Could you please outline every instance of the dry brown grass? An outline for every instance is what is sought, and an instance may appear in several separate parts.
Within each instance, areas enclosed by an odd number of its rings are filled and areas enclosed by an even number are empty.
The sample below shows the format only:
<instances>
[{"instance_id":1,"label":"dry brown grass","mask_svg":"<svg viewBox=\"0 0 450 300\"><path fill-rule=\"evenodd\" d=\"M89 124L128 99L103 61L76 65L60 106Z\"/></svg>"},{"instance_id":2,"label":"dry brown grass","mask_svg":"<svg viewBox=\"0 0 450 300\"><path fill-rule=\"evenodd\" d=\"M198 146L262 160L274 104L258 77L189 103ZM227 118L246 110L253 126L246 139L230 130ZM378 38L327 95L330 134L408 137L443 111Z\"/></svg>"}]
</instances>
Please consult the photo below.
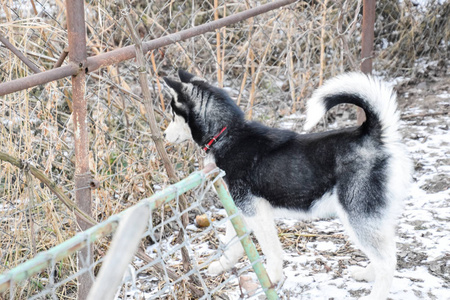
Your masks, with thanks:
<instances>
[{"instance_id":1,"label":"dry brown grass","mask_svg":"<svg viewBox=\"0 0 450 300\"><path fill-rule=\"evenodd\" d=\"M168 103L158 76L173 75L176 68L185 68L228 88L231 94L252 119L272 120L297 110L303 111L303 101L321 81L338 73L359 68L360 20L358 1L301 2L295 5L244 21L235 25L157 50L147 55L147 69L153 72L149 82L160 128L165 129L169 120L164 110ZM89 75L87 88L90 134L90 168L101 187L93 192L94 203L93 216L97 221L101 221L131 205L169 183L169 179L157 154L146 119L134 61L114 65ZM0 98L0 150L36 166L73 198L74 155L71 116L72 110L70 80L61 80ZM48 189L19 169L4 161L0 161L0 272L4 272L33 257L36 253L50 248L73 236L77 228L74 216ZM441 5L431 2L431 8L424 10L404 1L378 1L374 69L388 75L425 76L417 61L435 61L438 67L448 68L449 54L448 50L450 5L448 1ZM50 1L43 4L32 1L31 10L28 2L0 0L0 32L42 70L51 69L67 45L64 1ZM254 1L158 1L147 7L145 1L134 1L134 18L142 38L148 40L241 11L256 5ZM89 55L94 55L130 44L129 35L120 12L112 1L90 1L86 6L88 45ZM167 145L167 150L180 178L202 165L202 155L192 143L175 147ZM7 49L0 47L0 82L28 76L33 73ZM70 258L61 263L61 273L74 273L76 263ZM41 285L35 282L22 291L29 294ZM102 254L107 241L97 247L97 253ZM70 298L73 292L60 292Z\"/></svg>"}]
</instances>

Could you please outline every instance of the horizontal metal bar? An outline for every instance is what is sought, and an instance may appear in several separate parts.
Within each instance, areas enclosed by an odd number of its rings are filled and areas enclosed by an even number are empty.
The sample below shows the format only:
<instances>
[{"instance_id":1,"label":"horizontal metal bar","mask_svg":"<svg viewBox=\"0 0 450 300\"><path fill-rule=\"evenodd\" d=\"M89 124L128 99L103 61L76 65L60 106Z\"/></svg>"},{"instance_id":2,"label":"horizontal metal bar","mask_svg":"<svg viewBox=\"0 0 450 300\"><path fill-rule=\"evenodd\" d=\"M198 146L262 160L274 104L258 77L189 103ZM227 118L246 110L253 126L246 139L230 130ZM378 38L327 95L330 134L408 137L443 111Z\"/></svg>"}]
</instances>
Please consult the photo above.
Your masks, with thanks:
<instances>
[{"instance_id":1,"label":"horizontal metal bar","mask_svg":"<svg viewBox=\"0 0 450 300\"><path fill-rule=\"evenodd\" d=\"M105 221L94 226L83 232L79 233L70 239L44 252L39 253L36 257L24 263L5 273L0 276L0 293L5 291L13 284L21 282L42 271L53 263L58 261L80 250L89 244L98 240L110 234L115 231L121 219L130 209L150 209L150 211L158 207L182 194L199 186L206 180L219 175L220 171L213 165L208 165L204 170L195 172L177 183L172 185L148 198L143 199L140 202L116 215L112 216Z\"/></svg>"},{"instance_id":2,"label":"horizontal metal bar","mask_svg":"<svg viewBox=\"0 0 450 300\"><path fill-rule=\"evenodd\" d=\"M6 95L14 92L44 84L46 83L64 78L68 76L76 75L81 70L80 67L72 63L68 63L70 64L64 66L47 71L35 74L22 78L17 79L7 82L0 84L0 96Z\"/></svg>"},{"instance_id":3,"label":"horizontal metal bar","mask_svg":"<svg viewBox=\"0 0 450 300\"><path fill-rule=\"evenodd\" d=\"M214 21L175 33L170 34L150 41L142 43L143 52L146 53L151 50L159 48L196 36L213 31L222 27L231 25L238 22L281 7L295 2L298 0L282 0L269 3ZM88 72L92 72L102 67L133 58L136 56L135 47L133 44L132 45L109 52L100 54L94 57L90 57L87 64Z\"/></svg>"},{"instance_id":4,"label":"horizontal metal bar","mask_svg":"<svg viewBox=\"0 0 450 300\"><path fill-rule=\"evenodd\" d=\"M100 68L136 57L135 46L131 45L126 47L118 49L87 58L86 66L64 66L23 78L14 80L0 84L0 96L8 94L38 85L43 84L69 76L75 75L81 70L88 72L92 72ZM282 0L275 1L214 21L175 33L143 43L143 49L144 53L159 48L199 35L210 32L225 26L231 25L238 22L296 2L298 0Z\"/></svg>"}]
</instances>

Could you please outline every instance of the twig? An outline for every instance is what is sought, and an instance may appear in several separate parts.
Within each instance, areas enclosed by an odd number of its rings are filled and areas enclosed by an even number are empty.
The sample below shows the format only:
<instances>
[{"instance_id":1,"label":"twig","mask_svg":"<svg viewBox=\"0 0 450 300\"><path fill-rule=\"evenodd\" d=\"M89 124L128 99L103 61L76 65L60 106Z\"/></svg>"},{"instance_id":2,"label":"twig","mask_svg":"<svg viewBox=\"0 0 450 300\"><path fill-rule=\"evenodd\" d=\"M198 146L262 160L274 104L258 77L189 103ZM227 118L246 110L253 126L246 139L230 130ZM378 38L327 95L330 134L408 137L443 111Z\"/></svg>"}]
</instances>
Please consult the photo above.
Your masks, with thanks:
<instances>
[{"instance_id":1,"label":"twig","mask_svg":"<svg viewBox=\"0 0 450 300\"><path fill-rule=\"evenodd\" d=\"M255 58L254 53L251 47L249 49L250 66L251 78L252 78L249 99L249 107L248 118L251 119L252 117L252 111L255 96L256 88L256 84L257 82L255 76L255 65L254 60Z\"/></svg>"},{"instance_id":2,"label":"twig","mask_svg":"<svg viewBox=\"0 0 450 300\"><path fill-rule=\"evenodd\" d=\"M287 53L286 64L288 75L289 73L288 79L290 94L292 100L293 106L292 104L292 109L295 113L296 105L295 88L294 81L295 75L294 71L294 67L292 43L292 38L295 33L293 33L293 27L292 25L293 21L289 19L289 23L287 31Z\"/></svg>"},{"instance_id":3,"label":"twig","mask_svg":"<svg viewBox=\"0 0 450 300\"><path fill-rule=\"evenodd\" d=\"M161 90L161 84L157 76L155 77L157 84L159 97L160 97L161 108L164 113L165 110L165 106L163 96ZM157 67L156 65L154 51L151 51L151 52L150 56L153 69L155 74L157 74Z\"/></svg>"},{"instance_id":4,"label":"twig","mask_svg":"<svg viewBox=\"0 0 450 300\"><path fill-rule=\"evenodd\" d=\"M221 69L220 71L221 75L222 83L221 87L223 87L224 76L225 72L225 57L226 43L227 45L226 39L226 35L227 31L225 30L228 28L224 27L219 30L223 31L222 36L223 41L222 46L222 50L221 59L222 57L221 64ZM226 8L226 3L225 1L223 8L223 18L227 17L226 16L227 11Z\"/></svg>"},{"instance_id":5,"label":"twig","mask_svg":"<svg viewBox=\"0 0 450 300\"><path fill-rule=\"evenodd\" d=\"M237 101L237 105L240 105L241 101L241 99L247 81L248 71L249 66L251 62L251 56L250 58L252 51L250 47L249 48L249 44L247 41L247 50L246 61L243 72L243 78L241 84L239 95ZM248 22L249 24L248 29L249 27L248 38L250 40L252 40L253 29L254 19L249 17Z\"/></svg>"},{"instance_id":6,"label":"twig","mask_svg":"<svg viewBox=\"0 0 450 300\"><path fill-rule=\"evenodd\" d=\"M223 79L222 74L223 76L223 70L221 70L221 59L222 61L221 54L221 36L220 29L216 29L216 58L217 78L219 87L223 87ZM218 11L218 0L214 0L214 19L216 22L219 18Z\"/></svg>"},{"instance_id":7,"label":"twig","mask_svg":"<svg viewBox=\"0 0 450 300\"><path fill-rule=\"evenodd\" d=\"M347 37L351 37L356 29L356 27L361 5L361 0L358 0L357 7L355 11L355 15L352 21L348 26L342 33L341 31L343 27L343 15L342 11L348 11L347 4L349 3L346 1L344 2L342 10L339 10L339 15L337 23L337 28L338 36L341 40L344 51L352 68L352 69L356 70L358 67L355 57L349 49L348 41Z\"/></svg>"},{"instance_id":8,"label":"twig","mask_svg":"<svg viewBox=\"0 0 450 300\"><path fill-rule=\"evenodd\" d=\"M136 101L141 104L143 104L142 100L139 96L115 83L101 76L91 72L90 76L95 79L102 81L107 84L123 93L127 95L132 99ZM154 110L157 114L159 114L162 118L166 118L164 111L160 110L160 109L155 107ZM115 106L115 107L121 110L123 109L122 107L114 103L111 104ZM122 79L121 82L123 82Z\"/></svg>"},{"instance_id":9,"label":"twig","mask_svg":"<svg viewBox=\"0 0 450 300\"><path fill-rule=\"evenodd\" d=\"M122 109L125 119L126 128L129 128L130 126L129 118L128 117L126 103L125 98L122 93L119 93L119 97L122 102ZM122 85L123 83L122 76L117 76L116 79L118 81L119 85ZM119 65L115 65L117 74L120 74L119 69Z\"/></svg>"},{"instance_id":10,"label":"twig","mask_svg":"<svg viewBox=\"0 0 450 300\"><path fill-rule=\"evenodd\" d=\"M252 84L250 96L250 107L248 116L250 120L252 118L252 114L254 103L254 101L256 97L256 86L259 82L260 76L261 78L262 69L265 64L267 56L268 53L271 48L271 43L267 43L262 57L255 72L254 67L255 63L253 62L254 58L254 55L252 58ZM279 23L274 23L271 34L268 41L272 41L275 33L277 29L277 24ZM281 13L280 11L277 15L277 18ZM253 54L253 52L250 53Z\"/></svg>"},{"instance_id":11,"label":"twig","mask_svg":"<svg viewBox=\"0 0 450 300\"><path fill-rule=\"evenodd\" d=\"M248 72L248 68L250 63L250 54L252 50L248 47L248 49L246 57L246 61L243 72L243 77L237 101L237 105L240 105L242 96L244 91L245 86L247 81ZM252 27L250 27L248 35L251 36L252 32Z\"/></svg>"},{"instance_id":12,"label":"twig","mask_svg":"<svg viewBox=\"0 0 450 300\"><path fill-rule=\"evenodd\" d=\"M177 282L180 277L176 272L168 268L163 266L161 263L158 263L154 265L153 266L157 272L161 274L165 274L167 272L168 277L175 282ZM192 293L192 296L197 299L203 296L204 295L203 291L199 289L194 285L190 282L184 282L188 285L187 286ZM136 256L144 261L148 264L152 263L154 260L145 253L140 248Z\"/></svg>"},{"instance_id":13,"label":"twig","mask_svg":"<svg viewBox=\"0 0 450 300\"><path fill-rule=\"evenodd\" d=\"M26 184L28 192L29 200L28 211L30 227L30 236L32 253L33 257L36 253L36 242L34 232L34 221L32 213L32 209L34 206L34 198L33 181L28 168L26 167L24 170L26 178Z\"/></svg>"},{"instance_id":14,"label":"twig","mask_svg":"<svg viewBox=\"0 0 450 300\"><path fill-rule=\"evenodd\" d=\"M22 170L28 168L31 174L42 182L72 211L80 218L84 221L88 223L92 226L97 223L94 219L85 213L71 200L67 196L63 191L42 172L35 167L29 164L24 163L23 161L5 153L0 152L0 160L8 162Z\"/></svg>"},{"instance_id":15,"label":"twig","mask_svg":"<svg viewBox=\"0 0 450 300\"><path fill-rule=\"evenodd\" d=\"M124 9L123 13L126 23L135 44L136 60L139 70L139 79L144 99L144 104L146 109L146 113L155 146L162 160L169 178L173 182L178 181L178 179L174 168L172 165L165 149L161 133L156 121L152 99L150 90L148 86L147 71L142 44L141 40L135 29L134 25L129 13L131 9L129 1L126 6L124 0L120 0L120 6ZM191 265L189 255L185 245L181 249L184 271L189 272ZM184 195L180 195L179 200L180 211L185 211L187 207L187 201ZM181 216L182 226L187 227L189 221L187 213ZM183 241L183 230L181 230L176 240ZM196 278L192 276L190 278L195 282Z\"/></svg>"}]
</instances>

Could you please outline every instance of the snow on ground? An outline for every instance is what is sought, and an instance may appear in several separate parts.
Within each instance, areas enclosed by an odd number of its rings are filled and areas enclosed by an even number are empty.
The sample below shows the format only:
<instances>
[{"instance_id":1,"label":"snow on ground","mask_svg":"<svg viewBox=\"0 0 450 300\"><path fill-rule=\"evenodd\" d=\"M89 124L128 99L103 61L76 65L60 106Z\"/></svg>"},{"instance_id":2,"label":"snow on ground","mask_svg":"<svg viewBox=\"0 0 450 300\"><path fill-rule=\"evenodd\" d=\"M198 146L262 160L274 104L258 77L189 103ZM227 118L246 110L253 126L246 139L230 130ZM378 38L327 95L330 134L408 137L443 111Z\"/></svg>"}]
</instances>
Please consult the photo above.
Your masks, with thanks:
<instances>
[{"instance_id":1,"label":"snow on ground","mask_svg":"<svg viewBox=\"0 0 450 300\"><path fill-rule=\"evenodd\" d=\"M415 180L410 197L405 203L405 210L399 222L397 239L398 247L398 266L390 296L391 299L450 299L450 193L448 189L449 184L450 138L448 131L450 116L428 117L416 125L416 120L404 122L402 126L408 133L407 145L416 166ZM354 299L369 292L372 283L354 281L349 275L349 266L354 265L366 266L367 260L359 251L355 251L352 245L347 245L347 238L332 238L333 242L329 241L325 235L345 235L338 220L312 222L312 233L318 232L318 238L305 242L305 247L299 252L286 249L285 264L286 281L281 289L288 299ZM280 226L291 226L286 221L280 221ZM345 247L353 248L346 251ZM420 109L413 112L420 113Z\"/></svg>"}]
</instances>

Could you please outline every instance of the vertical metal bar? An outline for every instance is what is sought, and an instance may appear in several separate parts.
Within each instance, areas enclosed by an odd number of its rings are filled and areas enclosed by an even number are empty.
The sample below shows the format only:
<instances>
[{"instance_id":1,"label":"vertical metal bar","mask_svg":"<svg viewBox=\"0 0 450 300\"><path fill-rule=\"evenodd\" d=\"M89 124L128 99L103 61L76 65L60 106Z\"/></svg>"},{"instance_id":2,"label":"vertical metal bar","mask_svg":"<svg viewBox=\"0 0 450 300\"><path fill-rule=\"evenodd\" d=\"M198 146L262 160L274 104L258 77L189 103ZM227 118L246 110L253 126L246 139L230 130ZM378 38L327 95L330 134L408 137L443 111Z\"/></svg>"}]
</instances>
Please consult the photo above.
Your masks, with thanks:
<instances>
[{"instance_id":1,"label":"vertical metal bar","mask_svg":"<svg viewBox=\"0 0 450 300\"><path fill-rule=\"evenodd\" d=\"M370 74L372 71L373 44L374 42L374 30L375 16L376 0L363 0L363 12L362 35L362 39L361 62L361 70L363 73Z\"/></svg>"},{"instance_id":2,"label":"vertical metal bar","mask_svg":"<svg viewBox=\"0 0 450 300\"><path fill-rule=\"evenodd\" d=\"M363 13L362 34L361 65L360 67L362 72L366 74L371 74L372 70L372 60L373 54L374 34L375 13L376 5L376 0L363 0ZM358 108L357 117L357 123L362 124L366 118L363 110Z\"/></svg>"},{"instance_id":3,"label":"vertical metal bar","mask_svg":"<svg viewBox=\"0 0 450 300\"><path fill-rule=\"evenodd\" d=\"M280 299L279 298L261 261L260 262L260 257L255 247L248 234L248 231L244 222L241 216L236 214L238 211L230 194L229 193L227 188L223 179L221 177L213 184L223 205L229 216L236 215L231 220L238 236L241 240L242 245L262 286L268 300Z\"/></svg>"},{"instance_id":4,"label":"vertical metal bar","mask_svg":"<svg viewBox=\"0 0 450 300\"><path fill-rule=\"evenodd\" d=\"M87 117L87 103L85 97L85 71L87 59L84 8L84 0L66 0L68 37L69 45L69 61L79 66L79 72L72 77L73 122L74 126L75 150L75 194L76 202L80 209L91 216L91 196L90 183L92 180L89 168L89 147ZM90 272L85 272L79 279L78 294L77 298L81 300L86 299L93 282ZM78 253L78 269L85 269L92 265L92 247L87 247ZM88 229L90 225L81 219L77 218L81 231Z\"/></svg>"}]
</instances>

